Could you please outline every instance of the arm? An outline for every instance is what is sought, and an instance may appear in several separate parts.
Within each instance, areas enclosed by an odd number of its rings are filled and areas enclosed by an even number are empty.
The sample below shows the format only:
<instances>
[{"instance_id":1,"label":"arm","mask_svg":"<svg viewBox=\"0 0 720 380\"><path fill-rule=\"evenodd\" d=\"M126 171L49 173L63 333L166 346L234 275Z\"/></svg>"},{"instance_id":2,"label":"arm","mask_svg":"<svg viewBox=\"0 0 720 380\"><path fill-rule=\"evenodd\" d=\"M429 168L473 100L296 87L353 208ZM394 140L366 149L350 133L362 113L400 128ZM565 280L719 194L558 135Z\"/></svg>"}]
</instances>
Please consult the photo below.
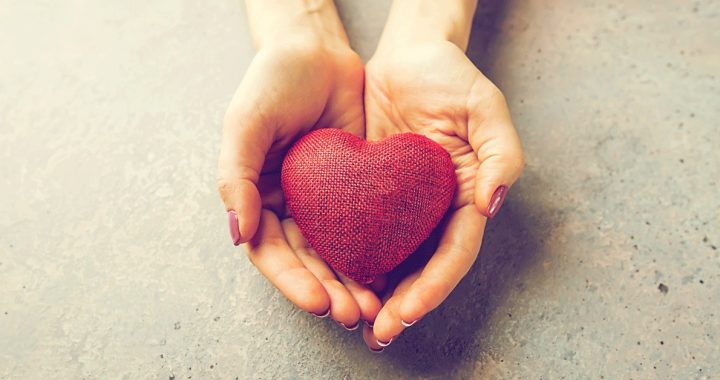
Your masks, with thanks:
<instances>
[{"instance_id":1,"label":"arm","mask_svg":"<svg viewBox=\"0 0 720 380\"><path fill-rule=\"evenodd\" d=\"M329 46L349 46L347 37L332 0L246 0L246 6L248 19L251 32L255 45L258 50L269 44L293 42L310 43Z\"/></svg>"},{"instance_id":2,"label":"arm","mask_svg":"<svg viewBox=\"0 0 720 380\"><path fill-rule=\"evenodd\" d=\"M412 43L436 41L449 41L456 45L462 50L466 50L471 29L473 16L477 5L477 0L452 0L448 1L428 0L394 0L376 53L383 54L387 49Z\"/></svg>"}]
</instances>

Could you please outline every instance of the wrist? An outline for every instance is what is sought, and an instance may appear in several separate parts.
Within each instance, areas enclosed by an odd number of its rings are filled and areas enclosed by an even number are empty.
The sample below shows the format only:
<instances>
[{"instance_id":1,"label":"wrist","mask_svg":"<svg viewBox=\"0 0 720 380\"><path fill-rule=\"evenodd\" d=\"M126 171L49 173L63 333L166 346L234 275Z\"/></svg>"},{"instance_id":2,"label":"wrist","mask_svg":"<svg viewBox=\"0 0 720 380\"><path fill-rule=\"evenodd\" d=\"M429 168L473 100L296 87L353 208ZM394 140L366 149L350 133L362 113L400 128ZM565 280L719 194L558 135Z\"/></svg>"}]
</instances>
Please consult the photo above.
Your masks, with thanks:
<instances>
[{"instance_id":1,"label":"wrist","mask_svg":"<svg viewBox=\"0 0 720 380\"><path fill-rule=\"evenodd\" d=\"M399 46L423 44L437 42L451 42L464 51L466 50L477 0L395 0L392 5L386 26L377 49L380 52L393 50Z\"/></svg>"},{"instance_id":2,"label":"wrist","mask_svg":"<svg viewBox=\"0 0 720 380\"><path fill-rule=\"evenodd\" d=\"M246 0L247 13L254 42L258 50L267 47L293 45L305 46L309 48L328 48L332 49L349 47L349 42L332 0L317 0L313 1L301 0Z\"/></svg>"}]
</instances>

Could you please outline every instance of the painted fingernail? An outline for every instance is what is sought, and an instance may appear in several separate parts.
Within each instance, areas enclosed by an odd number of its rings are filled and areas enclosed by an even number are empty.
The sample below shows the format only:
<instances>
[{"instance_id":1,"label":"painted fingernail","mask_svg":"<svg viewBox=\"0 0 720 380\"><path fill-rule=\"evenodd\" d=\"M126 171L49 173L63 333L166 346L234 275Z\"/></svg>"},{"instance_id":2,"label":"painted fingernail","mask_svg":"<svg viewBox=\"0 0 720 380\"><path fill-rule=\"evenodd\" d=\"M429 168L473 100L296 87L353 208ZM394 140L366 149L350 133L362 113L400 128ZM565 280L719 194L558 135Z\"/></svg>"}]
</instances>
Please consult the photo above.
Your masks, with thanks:
<instances>
[{"instance_id":1,"label":"painted fingernail","mask_svg":"<svg viewBox=\"0 0 720 380\"><path fill-rule=\"evenodd\" d=\"M366 321L364 321L365 325L369 327L369 328L373 328L374 326L374 324L370 322Z\"/></svg>"},{"instance_id":2,"label":"painted fingernail","mask_svg":"<svg viewBox=\"0 0 720 380\"><path fill-rule=\"evenodd\" d=\"M393 338L389 340L391 341L385 342L383 342L379 340L377 340L377 344L382 347L386 347L390 345L392 342L394 338Z\"/></svg>"},{"instance_id":3,"label":"painted fingernail","mask_svg":"<svg viewBox=\"0 0 720 380\"><path fill-rule=\"evenodd\" d=\"M356 330L359 326L360 324L358 320L354 326L348 327L344 324L342 322L338 322L343 328L349 331L351 331Z\"/></svg>"},{"instance_id":4,"label":"painted fingernail","mask_svg":"<svg viewBox=\"0 0 720 380\"><path fill-rule=\"evenodd\" d=\"M228 221L231 238L235 246L239 245L241 240L241 236L239 231L237 215L235 211L228 211Z\"/></svg>"},{"instance_id":5,"label":"painted fingernail","mask_svg":"<svg viewBox=\"0 0 720 380\"><path fill-rule=\"evenodd\" d=\"M330 308L328 308L324 314L320 315L319 314L311 313L309 314L315 315L313 316L323 319L321 318L326 318L330 313Z\"/></svg>"},{"instance_id":6,"label":"painted fingernail","mask_svg":"<svg viewBox=\"0 0 720 380\"><path fill-rule=\"evenodd\" d=\"M487 212L489 218L493 218L498 212L507 194L508 188L506 185L500 185L495 191L490 201Z\"/></svg>"},{"instance_id":7,"label":"painted fingernail","mask_svg":"<svg viewBox=\"0 0 720 380\"><path fill-rule=\"evenodd\" d=\"M374 353L380 353L384 351L384 348L375 349L373 348L369 348L370 351Z\"/></svg>"},{"instance_id":8,"label":"painted fingernail","mask_svg":"<svg viewBox=\"0 0 720 380\"><path fill-rule=\"evenodd\" d=\"M414 321L409 323L404 321L405 320L401 320L401 324L406 327L410 327L414 325L417 321L417 320Z\"/></svg>"}]
</instances>

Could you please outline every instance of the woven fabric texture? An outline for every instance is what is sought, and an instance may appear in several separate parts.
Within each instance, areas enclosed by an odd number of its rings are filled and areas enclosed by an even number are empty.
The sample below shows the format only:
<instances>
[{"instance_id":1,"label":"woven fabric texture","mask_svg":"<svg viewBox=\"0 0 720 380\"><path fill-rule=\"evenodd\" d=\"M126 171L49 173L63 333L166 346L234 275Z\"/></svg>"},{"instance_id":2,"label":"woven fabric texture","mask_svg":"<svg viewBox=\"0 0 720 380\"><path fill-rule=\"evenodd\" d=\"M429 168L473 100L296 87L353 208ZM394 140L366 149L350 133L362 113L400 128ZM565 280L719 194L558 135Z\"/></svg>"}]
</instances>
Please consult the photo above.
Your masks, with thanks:
<instances>
[{"instance_id":1,"label":"woven fabric texture","mask_svg":"<svg viewBox=\"0 0 720 380\"><path fill-rule=\"evenodd\" d=\"M369 142L337 129L321 129L308 134L295 143L284 159L281 176L282 186L287 205L299 228L311 246L335 270L360 283L368 283L381 274L389 272L415 251L437 225L452 202L456 186L454 167L449 154L438 144L423 136L410 133L393 135L379 141Z\"/></svg>"}]
</instances>

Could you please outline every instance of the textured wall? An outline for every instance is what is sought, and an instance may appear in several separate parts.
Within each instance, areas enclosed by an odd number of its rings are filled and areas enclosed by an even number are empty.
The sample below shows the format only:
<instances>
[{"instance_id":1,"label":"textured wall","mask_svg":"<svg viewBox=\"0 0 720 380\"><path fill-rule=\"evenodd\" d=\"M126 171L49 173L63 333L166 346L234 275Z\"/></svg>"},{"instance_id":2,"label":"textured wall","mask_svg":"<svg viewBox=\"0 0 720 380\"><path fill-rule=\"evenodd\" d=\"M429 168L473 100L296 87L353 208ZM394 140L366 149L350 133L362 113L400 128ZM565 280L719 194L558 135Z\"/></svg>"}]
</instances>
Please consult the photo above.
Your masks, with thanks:
<instances>
[{"instance_id":1,"label":"textured wall","mask_svg":"<svg viewBox=\"0 0 720 380\"><path fill-rule=\"evenodd\" d=\"M720 199L718 195L720 128L720 2L714 1L481 0L469 53L506 94L527 154L528 167L497 218L490 223L479 261L443 307L410 329L380 356L367 351L358 332L349 333L328 320L319 320L292 308L229 242L224 211L213 186L222 112L253 54L241 4L236 1L0 1L0 273L0 379L81 378L239 379L301 378L716 378L720 369ZM354 45L366 60L371 55L386 16L387 2L346 0L338 4Z\"/></svg>"}]
</instances>

